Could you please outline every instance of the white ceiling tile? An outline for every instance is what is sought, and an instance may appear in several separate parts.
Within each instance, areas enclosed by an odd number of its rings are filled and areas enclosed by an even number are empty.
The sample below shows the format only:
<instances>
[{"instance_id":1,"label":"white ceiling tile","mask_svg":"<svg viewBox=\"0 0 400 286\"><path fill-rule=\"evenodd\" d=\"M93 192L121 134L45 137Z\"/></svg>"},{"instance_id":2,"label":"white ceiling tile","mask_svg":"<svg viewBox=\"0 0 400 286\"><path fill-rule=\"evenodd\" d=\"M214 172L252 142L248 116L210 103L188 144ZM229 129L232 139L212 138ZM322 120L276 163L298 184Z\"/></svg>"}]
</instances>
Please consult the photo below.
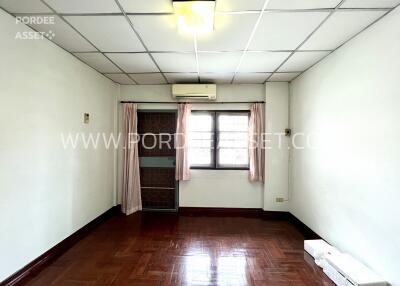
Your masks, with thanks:
<instances>
[{"instance_id":1,"label":"white ceiling tile","mask_svg":"<svg viewBox=\"0 0 400 286\"><path fill-rule=\"evenodd\" d=\"M228 84L232 81L234 73L200 73L200 82L203 83Z\"/></svg>"},{"instance_id":2,"label":"white ceiling tile","mask_svg":"<svg viewBox=\"0 0 400 286\"><path fill-rule=\"evenodd\" d=\"M252 41L250 45L250 50L293 50L301 44L317 27L329 14L325 12L269 12L264 14Z\"/></svg>"},{"instance_id":3,"label":"white ceiling tile","mask_svg":"<svg viewBox=\"0 0 400 286\"><path fill-rule=\"evenodd\" d=\"M152 55L159 66L162 72L197 72L196 59L194 53L152 53Z\"/></svg>"},{"instance_id":4,"label":"white ceiling tile","mask_svg":"<svg viewBox=\"0 0 400 286\"><path fill-rule=\"evenodd\" d=\"M234 80L234 83L243 84L259 84L264 83L266 79L270 76L270 73L237 73Z\"/></svg>"},{"instance_id":5,"label":"white ceiling tile","mask_svg":"<svg viewBox=\"0 0 400 286\"><path fill-rule=\"evenodd\" d=\"M153 72L157 72L158 70L151 58L147 53L107 53L106 55L126 73L138 73Z\"/></svg>"},{"instance_id":6,"label":"white ceiling tile","mask_svg":"<svg viewBox=\"0 0 400 286\"><path fill-rule=\"evenodd\" d=\"M291 54L288 52L247 52L244 57L240 66L239 72L272 72Z\"/></svg>"},{"instance_id":7,"label":"white ceiling tile","mask_svg":"<svg viewBox=\"0 0 400 286\"><path fill-rule=\"evenodd\" d=\"M67 16L66 19L99 49L104 52L133 52L144 51L144 48L128 23L124 16Z\"/></svg>"},{"instance_id":8,"label":"white ceiling tile","mask_svg":"<svg viewBox=\"0 0 400 286\"><path fill-rule=\"evenodd\" d=\"M125 74L120 73L118 74L105 74L105 76L106 76L115 82L119 83L120 84L135 84L131 78L130 78Z\"/></svg>"},{"instance_id":9,"label":"white ceiling tile","mask_svg":"<svg viewBox=\"0 0 400 286\"><path fill-rule=\"evenodd\" d=\"M268 3L267 9L314 9L329 8L333 8L337 6L341 1L342 0L270 0L269 5Z\"/></svg>"},{"instance_id":10,"label":"white ceiling tile","mask_svg":"<svg viewBox=\"0 0 400 286\"><path fill-rule=\"evenodd\" d=\"M123 8L125 12L130 13L171 13L173 12L172 1L170 0L119 0L119 1Z\"/></svg>"},{"instance_id":11,"label":"white ceiling tile","mask_svg":"<svg viewBox=\"0 0 400 286\"><path fill-rule=\"evenodd\" d=\"M317 62L321 59L329 54L329 52L297 52L292 56L291 56L287 62L277 71L280 72L300 72L305 70Z\"/></svg>"},{"instance_id":12,"label":"white ceiling tile","mask_svg":"<svg viewBox=\"0 0 400 286\"><path fill-rule=\"evenodd\" d=\"M39 0L0 0L0 7L11 13L47 13L52 12L48 7Z\"/></svg>"},{"instance_id":13,"label":"white ceiling tile","mask_svg":"<svg viewBox=\"0 0 400 286\"><path fill-rule=\"evenodd\" d=\"M269 79L268 81L274 81L289 82L300 74L301 73L274 73Z\"/></svg>"},{"instance_id":14,"label":"white ceiling tile","mask_svg":"<svg viewBox=\"0 0 400 286\"><path fill-rule=\"evenodd\" d=\"M199 53L198 55L199 65L199 69L200 73L225 73L234 72L236 69L240 60L242 53L240 52L225 52L221 53Z\"/></svg>"},{"instance_id":15,"label":"white ceiling tile","mask_svg":"<svg viewBox=\"0 0 400 286\"><path fill-rule=\"evenodd\" d=\"M83 61L94 68L100 72L104 73L108 73L121 72L114 64L103 55L100 53L76 53L73 55L75 55Z\"/></svg>"},{"instance_id":16,"label":"white ceiling tile","mask_svg":"<svg viewBox=\"0 0 400 286\"><path fill-rule=\"evenodd\" d=\"M166 84L166 82L164 78L161 73L146 73L142 74L130 74L131 77L139 84Z\"/></svg>"},{"instance_id":17,"label":"white ceiling tile","mask_svg":"<svg viewBox=\"0 0 400 286\"><path fill-rule=\"evenodd\" d=\"M163 74L165 75L169 83L198 83L198 77L197 73L167 73Z\"/></svg>"},{"instance_id":18,"label":"white ceiling tile","mask_svg":"<svg viewBox=\"0 0 400 286\"><path fill-rule=\"evenodd\" d=\"M399 4L400 0L346 0L344 4L340 7L343 8L392 8Z\"/></svg>"},{"instance_id":19,"label":"white ceiling tile","mask_svg":"<svg viewBox=\"0 0 400 286\"><path fill-rule=\"evenodd\" d=\"M303 50L331 50L335 49L378 18L383 15L384 11L338 11L333 14L321 27L301 48Z\"/></svg>"},{"instance_id":20,"label":"white ceiling tile","mask_svg":"<svg viewBox=\"0 0 400 286\"><path fill-rule=\"evenodd\" d=\"M227 12L240 11L257 10L261 10L264 4L265 0L217 0L216 6L216 10L219 11Z\"/></svg>"},{"instance_id":21,"label":"white ceiling tile","mask_svg":"<svg viewBox=\"0 0 400 286\"><path fill-rule=\"evenodd\" d=\"M54 15L48 16L43 15L43 17L53 17L54 24L29 25L39 32L52 33L54 35L51 40L70 52L81 52L96 51L96 49L78 33L66 23L59 17Z\"/></svg>"},{"instance_id":22,"label":"white ceiling tile","mask_svg":"<svg viewBox=\"0 0 400 286\"><path fill-rule=\"evenodd\" d=\"M67 0L45 0L51 7L59 13L119 13L121 12L114 0Z\"/></svg>"},{"instance_id":23,"label":"white ceiling tile","mask_svg":"<svg viewBox=\"0 0 400 286\"><path fill-rule=\"evenodd\" d=\"M138 32L146 45L150 51L194 51L194 42L192 36L178 34L175 16L171 15L160 15L156 16L144 15L139 16L129 16L135 28Z\"/></svg>"},{"instance_id":24,"label":"white ceiling tile","mask_svg":"<svg viewBox=\"0 0 400 286\"><path fill-rule=\"evenodd\" d=\"M241 50L245 49L248 40L252 30L257 20L258 14L239 14L235 15L217 14L216 15L213 33L198 36L198 49L201 51L224 51Z\"/></svg>"}]
</instances>

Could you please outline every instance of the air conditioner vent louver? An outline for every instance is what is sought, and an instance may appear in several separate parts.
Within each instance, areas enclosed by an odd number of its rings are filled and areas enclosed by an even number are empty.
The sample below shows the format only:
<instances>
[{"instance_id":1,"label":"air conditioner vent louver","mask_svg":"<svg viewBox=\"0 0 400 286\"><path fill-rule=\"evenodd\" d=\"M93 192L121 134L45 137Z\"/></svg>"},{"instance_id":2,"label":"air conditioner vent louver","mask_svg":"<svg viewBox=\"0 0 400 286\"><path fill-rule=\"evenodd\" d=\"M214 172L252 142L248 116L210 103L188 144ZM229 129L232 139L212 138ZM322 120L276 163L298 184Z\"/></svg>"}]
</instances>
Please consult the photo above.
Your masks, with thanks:
<instances>
[{"instance_id":1,"label":"air conditioner vent louver","mask_svg":"<svg viewBox=\"0 0 400 286\"><path fill-rule=\"evenodd\" d=\"M216 100L216 85L214 84L175 84L173 85L172 86L172 94L173 98L178 100L181 99L193 99L212 100Z\"/></svg>"}]
</instances>

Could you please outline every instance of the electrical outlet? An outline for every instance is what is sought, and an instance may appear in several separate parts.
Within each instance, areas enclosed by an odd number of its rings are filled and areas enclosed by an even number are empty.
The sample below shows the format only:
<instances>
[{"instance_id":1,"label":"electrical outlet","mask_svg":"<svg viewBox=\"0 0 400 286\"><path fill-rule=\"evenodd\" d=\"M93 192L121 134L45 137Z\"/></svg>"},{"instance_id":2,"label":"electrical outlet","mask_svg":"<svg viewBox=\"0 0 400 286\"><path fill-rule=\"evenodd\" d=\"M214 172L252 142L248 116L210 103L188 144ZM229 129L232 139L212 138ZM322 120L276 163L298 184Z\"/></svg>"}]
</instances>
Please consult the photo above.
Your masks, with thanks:
<instances>
[{"instance_id":1,"label":"electrical outlet","mask_svg":"<svg viewBox=\"0 0 400 286\"><path fill-rule=\"evenodd\" d=\"M283 203L284 202L284 198L276 198L276 202Z\"/></svg>"}]
</instances>

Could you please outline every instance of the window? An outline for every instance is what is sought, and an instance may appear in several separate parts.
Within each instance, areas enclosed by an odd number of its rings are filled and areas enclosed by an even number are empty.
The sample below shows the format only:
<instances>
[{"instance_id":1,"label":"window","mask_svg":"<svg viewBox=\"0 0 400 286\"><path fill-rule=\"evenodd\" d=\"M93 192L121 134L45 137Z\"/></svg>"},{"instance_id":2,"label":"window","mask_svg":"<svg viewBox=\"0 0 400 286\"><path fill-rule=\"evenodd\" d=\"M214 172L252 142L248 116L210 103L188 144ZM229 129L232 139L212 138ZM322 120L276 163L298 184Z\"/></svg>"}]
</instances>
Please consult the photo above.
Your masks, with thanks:
<instances>
[{"instance_id":1,"label":"window","mask_svg":"<svg viewBox=\"0 0 400 286\"><path fill-rule=\"evenodd\" d=\"M218 169L248 169L249 160L248 155L248 131L249 111L192 111L189 123L189 161L191 168Z\"/></svg>"},{"instance_id":2,"label":"window","mask_svg":"<svg viewBox=\"0 0 400 286\"><path fill-rule=\"evenodd\" d=\"M212 168L214 165L214 130L215 125L214 122L214 114L210 112L200 112L192 111L189 122L189 163L191 167L195 167Z\"/></svg>"},{"instance_id":3,"label":"window","mask_svg":"<svg viewBox=\"0 0 400 286\"><path fill-rule=\"evenodd\" d=\"M248 128L249 116L248 112L243 112L239 113L235 112L216 112L217 128L217 138L218 146L216 159L217 167L226 168L248 168L249 161L248 150Z\"/></svg>"}]
</instances>

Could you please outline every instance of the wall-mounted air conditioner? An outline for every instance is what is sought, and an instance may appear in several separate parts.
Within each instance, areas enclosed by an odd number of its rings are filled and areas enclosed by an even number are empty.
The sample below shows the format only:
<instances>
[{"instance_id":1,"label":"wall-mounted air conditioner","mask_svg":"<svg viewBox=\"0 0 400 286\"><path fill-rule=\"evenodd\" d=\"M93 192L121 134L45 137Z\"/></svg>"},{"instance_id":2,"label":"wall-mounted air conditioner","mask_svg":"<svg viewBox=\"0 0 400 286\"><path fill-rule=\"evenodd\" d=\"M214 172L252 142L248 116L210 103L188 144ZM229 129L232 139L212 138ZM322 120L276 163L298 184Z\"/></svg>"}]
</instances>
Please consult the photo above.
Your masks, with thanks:
<instances>
[{"instance_id":1,"label":"wall-mounted air conditioner","mask_svg":"<svg viewBox=\"0 0 400 286\"><path fill-rule=\"evenodd\" d=\"M173 98L178 100L181 99L191 99L212 100L216 100L216 85L214 84L175 84L173 85L172 86L172 94Z\"/></svg>"}]
</instances>

